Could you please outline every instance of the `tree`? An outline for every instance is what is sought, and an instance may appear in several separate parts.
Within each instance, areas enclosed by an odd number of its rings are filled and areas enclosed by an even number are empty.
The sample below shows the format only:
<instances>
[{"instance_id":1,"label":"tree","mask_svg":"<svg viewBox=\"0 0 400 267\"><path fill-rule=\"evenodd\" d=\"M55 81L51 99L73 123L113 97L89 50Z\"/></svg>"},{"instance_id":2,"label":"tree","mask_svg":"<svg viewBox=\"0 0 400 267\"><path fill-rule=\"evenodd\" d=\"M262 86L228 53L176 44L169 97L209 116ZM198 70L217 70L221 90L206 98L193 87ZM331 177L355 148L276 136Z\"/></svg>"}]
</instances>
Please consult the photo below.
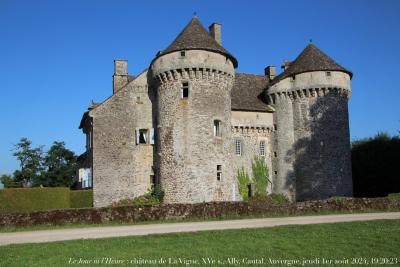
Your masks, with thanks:
<instances>
[{"instance_id":1,"label":"tree","mask_svg":"<svg viewBox=\"0 0 400 267\"><path fill-rule=\"evenodd\" d=\"M398 166L400 154L400 136L390 136L385 133L378 133L377 135L371 138L364 139L353 141L351 150L353 179L353 186L354 196L359 197L380 197L388 195L390 193L395 193L400 192L400 181L398 171Z\"/></svg>"},{"instance_id":2,"label":"tree","mask_svg":"<svg viewBox=\"0 0 400 267\"><path fill-rule=\"evenodd\" d=\"M0 178L1 183L3 184L4 188L14 188L18 187L13 178L11 175L2 175Z\"/></svg>"},{"instance_id":3,"label":"tree","mask_svg":"<svg viewBox=\"0 0 400 267\"><path fill-rule=\"evenodd\" d=\"M43 157L42 159L43 151L42 146L34 148L31 147L32 142L25 138L21 138L20 142L14 146L14 151L13 155L19 160L21 169L14 172L14 180L17 185L21 187L25 187L36 183L39 179L41 174L42 169L42 165Z\"/></svg>"},{"instance_id":4,"label":"tree","mask_svg":"<svg viewBox=\"0 0 400 267\"><path fill-rule=\"evenodd\" d=\"M38 182L44 186L56 187L57 186L64 186L69 187L75 182L76 172L78 168L76 155L71 151L65 147L65 143L55 141L47 153L43 161L44 171Z\"/></svg>"},{"instance_id":5,"label":"tree","mask_svg":"<svg viewBox=\"0 0 400 267\"><path fill-rule=\"evenodd\" d=\"M263 196L267 195L267 189L268 185L271 181L269 179L269 175L268 168L263 158L256 156L252 164L253 176L254 176L253 180L255 184L256 190L255 195L259 196Z\"/></svg>"}]
</instances>

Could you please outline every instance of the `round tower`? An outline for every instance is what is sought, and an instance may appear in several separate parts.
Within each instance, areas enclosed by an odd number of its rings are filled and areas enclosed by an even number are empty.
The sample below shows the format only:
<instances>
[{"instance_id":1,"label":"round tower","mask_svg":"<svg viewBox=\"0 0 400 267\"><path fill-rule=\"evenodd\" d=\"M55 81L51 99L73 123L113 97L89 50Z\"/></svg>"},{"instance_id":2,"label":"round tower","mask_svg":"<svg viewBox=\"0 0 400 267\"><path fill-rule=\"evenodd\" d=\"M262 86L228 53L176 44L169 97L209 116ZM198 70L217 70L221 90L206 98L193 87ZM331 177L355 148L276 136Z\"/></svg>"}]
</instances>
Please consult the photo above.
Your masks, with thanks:
<instances>
[{"instance_id":1,"label":"round tower","mask_svg":"<svg viewBox=\"0 0 400 267\"><path fill-rule=\"evenodd\" d=\"M151 72L156 84L157 98L157 161L156 165L161 186L165 194L164 199L165 203L188 203L218 201L230 201L235 200L237 190L233 172L230 167L231 149L231 92L234 76L234 70L237 65L236 59L217 42L204 28L195 16L169 47L158 54L151 64ZM216 36L221 36L213 31Z\"/></svg>"},{"instance_id":2,"label":"round tower","mask_svg":"<svg viewBox=\"0 0 400 267\"><path fill-rule=\"evenodd\" d=\"M291 198L298 200L322 199L334 196L352 196L352 184L350 143L348 113L348 100L351 91L350 82L353 74L338 64L320 50L315 45L309 44L293 63L285 62L285 71L274 79L271 86L268 90L269 99L275 107L276 139L276 147L279 159L275 166L277 172L274 178L276 185L276 191L288 193Z\"/></svg>"}]
</instances>

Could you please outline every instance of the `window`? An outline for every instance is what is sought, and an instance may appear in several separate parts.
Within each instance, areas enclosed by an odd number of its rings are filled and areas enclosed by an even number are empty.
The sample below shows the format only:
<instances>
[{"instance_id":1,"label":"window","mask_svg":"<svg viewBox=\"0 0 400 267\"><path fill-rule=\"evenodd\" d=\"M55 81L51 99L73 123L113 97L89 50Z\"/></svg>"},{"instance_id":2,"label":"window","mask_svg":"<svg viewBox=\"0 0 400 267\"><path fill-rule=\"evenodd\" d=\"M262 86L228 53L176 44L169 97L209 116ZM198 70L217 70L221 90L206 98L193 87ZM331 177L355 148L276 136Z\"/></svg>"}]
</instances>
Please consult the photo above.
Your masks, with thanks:
<instances>
[{"instance_id":1,"label":"window","mask_svg":"<svg viewBox=\"0 0 400 267\"><path fill-rule=\"evenodd\" d=\"M330 77L331 76L331 72L329 71L327 71L326 74L327 77Z\"/></svg>"},{"instance_id":2,"label":"window","mask_svg":"<svg viewBox=\"0 0 400 267\"><path fill-rule=\"evenodd\" d=\"M274 124L274 129L276 132L277 128L277 124Z\"/></svg>"},{"instance_id":3,"label":"window","mask_svg":"<svg viewBox=\"0 0 400 267\"><path fill-rule=\"evenodd\" d=\"M181 57L185 57L186 56L186 52L185 51L181 51L180 53Z\"/></svg>"},{"instance_id":4,"label":"window","mask_svg":"<svg viewBox=\"0 0 400 267\"><path fill-rule=\"evenodd\" d=\"M235 140L235 154L239 156L242 155L242 144L241 140Z\"/></svg>"},{"instance_id":5,"label":"window","mask_svg":"<svg viewBox=\"0 0 400 267\"><path fill-rule=\"evenodd\" d=\"M222 177L222 165L217 165L217 180L220 181Z\"/></svg>"},{"instance_id":6,"label":"window","mask_svg":"<svg viewBox=\"0 0 400 267\"><path fill-rule=\"evenodd\" d=\"M139 131L139 144L146 144L147 142L147 130L143 129L142 129L140 130Z\"/></svg>"},{"instance_id":7,"label":"window","mask_svg":"<svg viewBox=\"0 0 400 267\"><path fill-rule=\"evenodd\" d=\"M136 144L154 144L154 129L152 128L150 129L136 129Z\"/></svg>"},{"instance_id":8,"label":"window","mask_svg":"<svg viewBox=\"0 0 400 267\"><path fill-rule=\"evenodd\" d=\"M294 75L291 76L291 81L294 81L296 78L296 76Z\"/></svg>"},{"instance_id":9,"label":"window","mask_svg":"<svg viewBox=\"0 0 400 267\"><path fill-rule=\"evenodd\" d=\"M214 126L213 128L214 132L214 136L220 137L222 136L221 129L221 121L219 120L214 120Z\"/></svg>"},{"instance_id":10,"label":"window","mask_svg":"<svg viewBox=\"0 0 400 267\"><path fill-rule=\"evenodd\" d=\"M260 141L259 146L259 152L260 156L265 156L265 141Z\"/></svg>"},{"instance_id":11,"label":"window","mask_svg":"<svg viewBox=\"0 0 400 267\"><path fill-rule=\"evenodd\" d=\"M274 157L277 157L277 152L274 152Z\"/></svg>"},{"instance_id":12,"label":"window","mask_svg":"<svg viewBox=\"0 0 400 267\"><path fill-rule=\"evenodd\" d=\"M189 86L188 82L182 82L181 94L181 98L183 99L187 99L189 94Z\"/></svg>"}]
</instances>

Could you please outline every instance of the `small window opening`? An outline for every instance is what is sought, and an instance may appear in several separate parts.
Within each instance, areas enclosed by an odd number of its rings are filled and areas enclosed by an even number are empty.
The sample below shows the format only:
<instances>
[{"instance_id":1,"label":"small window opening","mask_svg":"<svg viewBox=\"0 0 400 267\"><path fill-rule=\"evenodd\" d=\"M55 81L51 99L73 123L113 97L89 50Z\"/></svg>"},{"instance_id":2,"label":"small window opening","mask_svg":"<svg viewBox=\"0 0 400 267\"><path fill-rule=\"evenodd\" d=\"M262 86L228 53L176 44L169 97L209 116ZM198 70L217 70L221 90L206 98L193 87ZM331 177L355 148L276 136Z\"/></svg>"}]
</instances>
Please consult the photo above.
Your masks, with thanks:
<instances>
[{"instance_id":1,"label":"small window opening","mask_svg":"<svg viewBox=\"0 0 400 267\"><path fill-rule=\"evenodd\" d=\"M291 78L292 82L293 81L296 79L296 75L292 75Z\"/></svg>"},{"instance_id":2,"label":"small window opening","mask_svg":"<svg viewBox=\"0 0 400 267\"><path fill-rule=\"evenodd\" d=\"M274 152L274 157L277 157L277 152Z\"/></svg>"},{"instance_id":3,"label":"small window opening","mask_svg":"<svg viewBox=\"0 0 400 267\"><path fill-rule=\"evenodd\" d=\"M222 177L222 165L217 165L217 180L220 181Z\"/></svg>"},{"instance_id":4,"label":"small window opening","mask_svg":"<svg viewBox=\"0 0 400 267\"><path fill-rule=\"evenodd\" d=\"M327 71L326 74L327 77L330 77L331 76L331 72L329 71Z\"/></svg>"},{"instance_id":5,"label":"small window opening","mask_svg":"<svg viewBox=\"0 0 400 267\"><path fill-rule=\"evenodd\" d=\"M277 128L277 124L274 124L274 129L276 132Z\"/></svg>"},{"instance_id":6,"label":"small window opening","mask_svg":"<svg viewBox=\"0 0 400 267\"><path fill-rule=\"evenodd\" d=\"M272 95L272 103L275 104L276 102L276 100L275 95Z\"/></svg>"},{"instance_id":7,"label":"small window opening","mask_svg":"<svg viewBox=\"0 0 400 267\"><path fill-rule=\"evenodd\" d=\"M189 94L189 83L187 82L182 82L181 97L183 99L187 99Z\"/></svg>"},{"instance_id":8,"label":"small window opening","mask_svg":"<svg viewBox=\"0 0 400 267\"><path fill-rule=\"evenodd\" d=\"M214 136L220 137L222 136L221 131L221 121L219 120L214 120Z\"/></svg>"},{"instance_id":9,"label":"small window opening","mask_svg":"<svg viewBox=\"0 0 400 267\"><path fill-rule=\"evenodd\" d=\"M274 171L274 174L277 175L277 171Z\"/></svg>"},{"instance_id":10,"label":"small window opening","mask_svg":"<svg viewBox=\"0 0 400 267\"><path fill-rule=\"evenodd\" d=\"M147 132L149 132L145 129L140 129L139 132L139 144L146 144L147 142L148 137L147 136Z\"/></svg>"},{"instance_id":11,"label":"small window opening","mask_svg":"<svg viewBox=\"0 0 400 267\"><path fill-rule=\"evenodd\" d=\"M235 143L235 154L238 156L242 155L242 144L241 140L236 140Z\"/></svg>"},{"instance_id":12,"label":"small window opening","mask_svg":"<svg viewBox=\"0 0 400 267\"><path fill-rule=\"evenodd\" d=\"M185 57L186 55L186 51L181 51L180 53L181 57Z\"/></svg>"},{"instance_id":13,"label":"small window opening","mask_svg":"<svg viewBox=\"0 0 400 267\"><path fill-rule=\"evenodd\" d=\"M259 148L259 152L260 156L265 156L265 141L260 141Z\"/></svg>"}]
</instances>

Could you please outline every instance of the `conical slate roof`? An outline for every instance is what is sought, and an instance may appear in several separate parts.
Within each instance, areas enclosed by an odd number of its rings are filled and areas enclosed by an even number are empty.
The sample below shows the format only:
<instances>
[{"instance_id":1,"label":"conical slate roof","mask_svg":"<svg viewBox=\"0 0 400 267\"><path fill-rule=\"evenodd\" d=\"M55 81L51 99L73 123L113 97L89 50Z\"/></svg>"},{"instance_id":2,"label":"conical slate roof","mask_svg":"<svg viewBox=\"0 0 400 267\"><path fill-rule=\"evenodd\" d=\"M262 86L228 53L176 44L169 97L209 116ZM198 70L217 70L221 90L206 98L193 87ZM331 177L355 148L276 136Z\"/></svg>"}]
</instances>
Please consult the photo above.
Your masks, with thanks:
<instances>
[{"instance_id":1,"label":"conical slate roof","mask_svg":"<svg viewBox=\"0 0 400 267\"><path fill-rule=\"evenodd\" d=\"M172 52L184 50L203 50L215 52L222 54L230 58L233 63L235 68L238 66L238 63L235 57L234 57L225 49L219 44L215 40L203 26L199 20L195 15L187 25L171 44L169 47L157 55L155 59L161 56Z\"/></svg>"},{"instance_id":2,"label":"conical slate roof","mask_svg":"<svg viewBox=\"0 0 400 267\"><path fill-rule=\"evenodd\" d=\"M276 77L273 81L273 84L281 80L294 75L306 72L315 71L339 71L347 73L352 77L352 73L348 70L341 66L332 59L313 44L309 44L294 61L290 63L289 67L282 73Z\"/></svg>"}]
</instances>

